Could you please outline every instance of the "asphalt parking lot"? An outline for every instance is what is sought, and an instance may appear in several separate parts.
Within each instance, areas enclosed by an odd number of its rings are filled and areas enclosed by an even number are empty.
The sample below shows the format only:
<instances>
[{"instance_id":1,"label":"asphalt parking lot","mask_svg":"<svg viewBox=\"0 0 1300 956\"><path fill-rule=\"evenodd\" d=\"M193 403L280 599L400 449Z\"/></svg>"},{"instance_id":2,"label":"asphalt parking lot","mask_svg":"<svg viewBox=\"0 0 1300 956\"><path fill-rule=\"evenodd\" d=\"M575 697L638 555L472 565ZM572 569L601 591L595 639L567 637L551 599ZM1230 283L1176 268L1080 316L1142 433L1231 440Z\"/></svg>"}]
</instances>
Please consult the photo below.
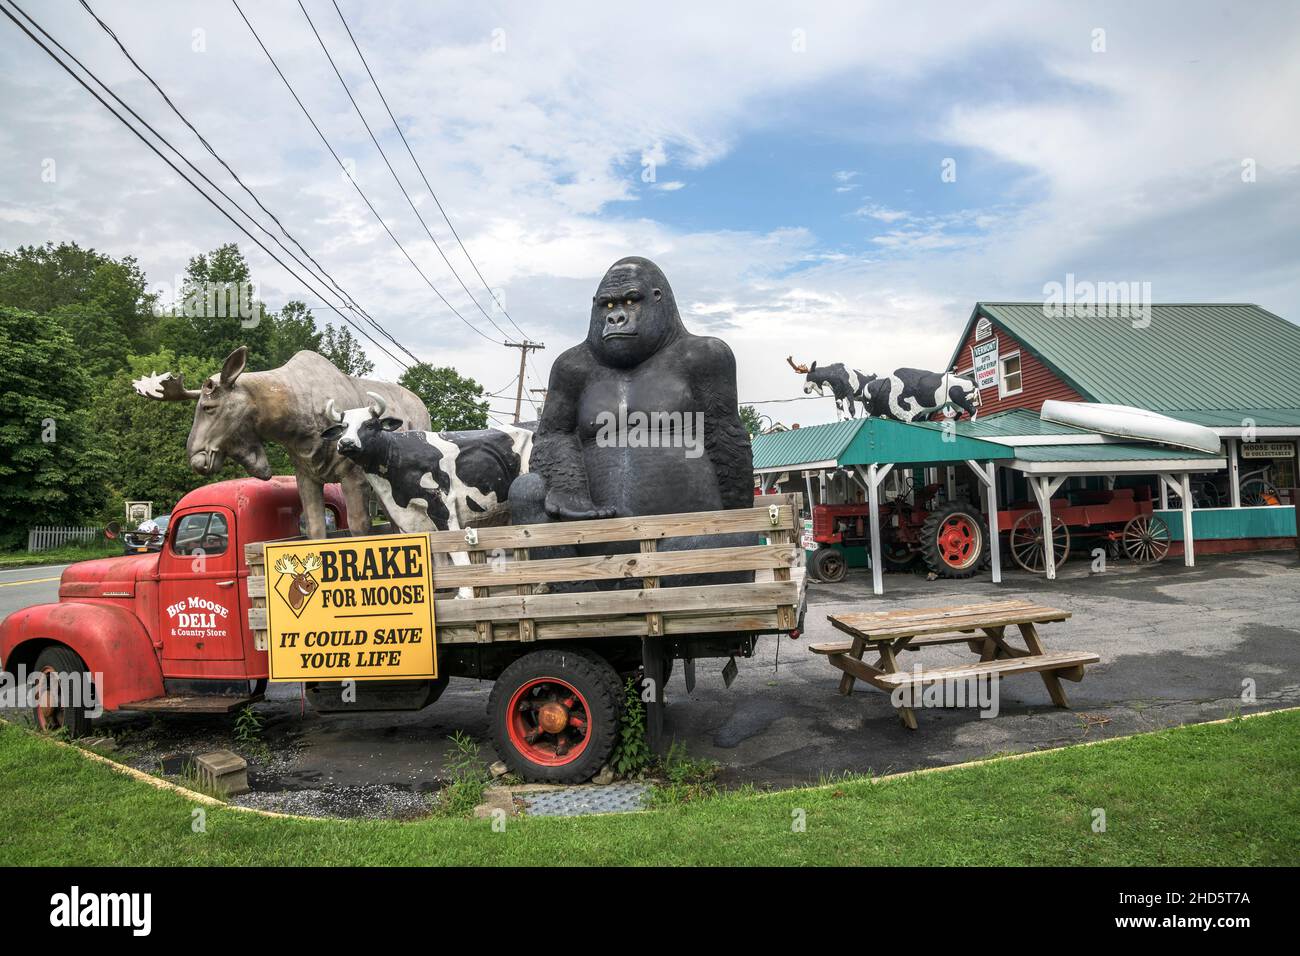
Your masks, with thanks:
<instances>
[{"instance_id":1,"label":"asphalt parking lot","mask_svg":"<svg viewBox=\"0 0 1300 956\"><path fill-rule=\"evenodd\" d=\"M723 686L721 661L700 663L694 693L687 695L679 667L668 686L667 732L693 756L718 761L723 783L771 788L808 783L839 772L893 772L1146 731L1268 709L1300 705L1300 563L1294 551L1265 554L1202 557L1192 570L1175 561L1141 569L1121 562L1102 574L1090 574L1087 563L1071 563L1056 582L1011 571L1000 587L983 580L927 582L922 576L888 574L884 597L871 597L869 577L858 571L840 585L810 584L805 636L799 640L763 638L754 659L741 661L739 677L729 690ZM974 710L921 710L917 732L904 729L885 695L861 684L848 699L837 694L838 672L806 648L811 641L839 639L825 615L847 610L930 606L1022 597L1072 611L1071 620L1039 629L1048 650L1089 649L1102 657L1079 684L1065 683L1072 709L1054 709L1037 674L1019 675L1002 681L999 717L982 720ZM252 775L262 788L279 793L351 788L365 799L432 790L441 784L449 736L458 729L479 740L484 757L492 759L486 712L489 684L456 679L435 706L413 713L319 715L302 709L296 685L277 685L260 709L267 718L266 739L275 757ZM165 749L193 749L221 739L229 727L206 718L170 718L164 727L153 721L145 763ZM920 651L928 664L974 660L963 644ZM120 728L148 718L120 715L105 719ZM25 603L51 597L29 594Z\"/></svg>"}]
</instances>

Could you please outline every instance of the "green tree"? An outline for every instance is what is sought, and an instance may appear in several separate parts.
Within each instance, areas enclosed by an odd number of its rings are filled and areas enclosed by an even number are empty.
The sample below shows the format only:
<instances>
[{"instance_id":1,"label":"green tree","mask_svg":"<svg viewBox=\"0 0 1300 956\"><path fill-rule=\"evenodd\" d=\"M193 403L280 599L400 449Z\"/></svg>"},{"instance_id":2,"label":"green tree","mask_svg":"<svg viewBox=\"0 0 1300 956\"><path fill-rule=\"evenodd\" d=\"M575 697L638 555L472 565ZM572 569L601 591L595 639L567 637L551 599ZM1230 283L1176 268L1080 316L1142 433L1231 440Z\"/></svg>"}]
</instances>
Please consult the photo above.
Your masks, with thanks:
<instances>
[{"instance_id":1,"label":"green tree","mask_svg":"<svg viewBox=\"0 0 1300 956\"><path fill-rule=\"evenodd\" d=\"M70 243L47 245L20 247L13 252L0 252L0 306L58 317L70 333L74 355L84 370L97 380L111 374L122 366L128 353L151 349L157 323L154 311L156 296L148 292L146 280L132 256L116 260Z\"/></svg>"},{"instance_id":2,"label":"green tree","mask_svg":"<svg viewBox=\"0 0 1300 956\"><path fill-rule=\"evenodd\" d=\"M426 406L431 418L433 431L473 430L487 427L488 402L484 396L484 388L473 379L462 376L452 367L434 367L426 363L418 363L405 371L399 379L399 384L416 394Z\"/></svg>"},{"instance_id":3,"label":"green tree","mask_svg":"<svg viewBox=\"0 0 1300 956\"><path fill-rule=\"evenodd\" d=\"M751 405L741 405L739 408L739 414L742 422L747 432L751 438L762 432L762 425L760 416L756 409Z\"/></svg>"},{"instance_id":4,"label":"green tree","mask_svg":"<svg viewBox=\"0 0 1300 956\"><path fill-rule=\"evenodd\" d=\"M29 526L47 524L76 524L99 512L103 499L103 480L110 465L109 456L95 440L98 427L86 410L92 394L90 378L78 364L67 360L75 345L58 318L0 307L0 406L0 548L10 549L24 542Z\"/></svg>"},{"instance_id":5,"label":"green tree","mask_svg":"<svg viewBox=\"0 0 1300 956\"><path fill-rule=\"evenodd\" d=\"M243 469L230 463L215 477L204 477L191 470L185 446L196 411L196 403L188 401L163 402L137 395L131 383L134 379L157 372L169 371L182 374L187 385L195 387L218 369L219 364L211 359L176 355L166 350L148 355L130 357L128 365L113 376L95 395L92 412L106 447L111 448L115 467L105 486L107 515L121 517L123 500L153 500L156 514L169 512L185 493L210 481L242 477ZM284 473L286 469L273 460L277 473Z\"/></svg>"},{"instance_id":6,"label":"green tree","mask_svg":"<svg viewBox=\"0 0 1300 956\"><path fill-rule=\"evenodd\" d=\"M365 377L374 371L374 364L369 359L358 341L347 327L342 326L337 329L332 325L327 323L324 332L321 334L318 351L344 373L354 377Z\"/></svg>"},{"instance_id":7,"label":"green tree","mask_svg":"<svg viewBox=\"0 0 1300 956\"><path fill-rule=\"evenodd\" d=\"M160 322L159 346L179 355L189 354L219 362L242 344L250 347L250 368L259 369L273 367L276 335L274 318L263 304L254 298L251 271L237 244L228 243L209 253L196 255L189 260L177 301L171 304L171 311Z\"/></svg>"},{"instance_id":8,"label":"green tree","mask_svg":"<svg viewBox=\"0 0 1300 956\"><path fill-rule=\"evenodd\" d=\"M269 367L277 367L285 363L296 353L303 350L320 352L322 335L316 328L311 310L302 301L292 300L284 305L274 319L272 356Z\"/></svg>"}]
</instances>

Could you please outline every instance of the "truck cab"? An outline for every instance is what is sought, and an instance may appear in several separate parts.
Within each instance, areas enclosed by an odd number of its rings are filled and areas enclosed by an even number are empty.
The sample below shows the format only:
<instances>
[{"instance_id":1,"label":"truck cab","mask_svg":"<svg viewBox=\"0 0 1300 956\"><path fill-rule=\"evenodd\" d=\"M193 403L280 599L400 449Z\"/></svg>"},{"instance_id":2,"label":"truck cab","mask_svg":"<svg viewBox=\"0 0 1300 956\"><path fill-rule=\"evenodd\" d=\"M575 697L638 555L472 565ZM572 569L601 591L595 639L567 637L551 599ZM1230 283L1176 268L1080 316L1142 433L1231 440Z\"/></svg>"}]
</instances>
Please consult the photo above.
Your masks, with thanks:
<instances>
[{"instance_id":1,"label":"truck cab","mask_svg":"<svg viewBox=\"0 0 1300 956\"><path fill-rule=\"evenodd\" d=\"M247 478L209 484L187 494L173 510L163 546L158 552L83 561L70 566L62 573L57 603L32 606L10 614L0 625L0 666L22 686L32 675L42 674L34 720L46 730L64 726L74 735L86 729L85 701L70 701L64 685L54 694L55 677L89 674L93 690L93 710L125 709L174 712L226 712L258 698L268 675L266 652L257 650L248 623L248 568L242 558L246 544L303 534L302 507L293 476L277 476L265 481ZM346 509L338 486L325 486L328 526L346 528Z\"/></svg>"}]
</instances>

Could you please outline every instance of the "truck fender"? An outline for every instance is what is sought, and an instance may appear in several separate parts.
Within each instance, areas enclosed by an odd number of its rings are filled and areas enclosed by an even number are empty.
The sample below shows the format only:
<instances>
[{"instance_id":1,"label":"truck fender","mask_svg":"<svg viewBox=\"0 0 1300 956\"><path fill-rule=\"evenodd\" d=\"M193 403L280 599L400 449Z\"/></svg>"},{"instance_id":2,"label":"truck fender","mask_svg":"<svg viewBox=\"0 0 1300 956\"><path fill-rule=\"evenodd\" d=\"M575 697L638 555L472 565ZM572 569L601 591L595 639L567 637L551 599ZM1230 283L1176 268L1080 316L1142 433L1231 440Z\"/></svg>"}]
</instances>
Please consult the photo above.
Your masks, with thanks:
<instances>
[{"instance_id":1,"label":"truck fender","mask_svg":"<svg viewBox=\"0 0 1300 956\"><path fill-rule=\"evenodd\" d=\"M83 660L95 680L98 701L105 710L112 710L126 703L164 695L163 676L159 657L145 628L132 613L117 605L64 602L32 606L12 613L0 623L0 661L5 671L16 675L20 665L29 671L43 648L55 643L67 646Z\"/></svg>"}]
</instances>

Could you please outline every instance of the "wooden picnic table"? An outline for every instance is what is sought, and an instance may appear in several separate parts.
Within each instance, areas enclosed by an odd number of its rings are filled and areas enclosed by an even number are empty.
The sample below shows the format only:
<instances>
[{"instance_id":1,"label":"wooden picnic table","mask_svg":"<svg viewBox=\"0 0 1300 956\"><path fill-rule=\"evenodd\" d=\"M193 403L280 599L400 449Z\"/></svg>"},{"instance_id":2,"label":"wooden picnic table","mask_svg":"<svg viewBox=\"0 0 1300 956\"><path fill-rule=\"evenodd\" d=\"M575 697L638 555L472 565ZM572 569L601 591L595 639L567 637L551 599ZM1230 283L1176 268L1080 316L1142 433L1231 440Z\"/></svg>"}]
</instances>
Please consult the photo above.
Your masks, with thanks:
<instances>
[{"instance_id":1,"label":"wooden picnic table","mask_svg":"<svg viewBox=\"0 0 1300 956\"><path fill-rule=\"evenodd\" d=\"M924 685L943 680L999 679L1004 675L1039 672L1055 706L1069 707L1061 680L1081 681L1085 665L1099 662L1099 654L1081 651L1045 651L1037 631L1037 625L1064 621L1071 616L1070 612L1021 600L1009 600L956 606L828 615L831 625L850 636L851 641L811 644L810 652L826 655L829 663L843 672L838 692L849 696L858 678L888 693L905 686L915 695ZM978 662L917 670L899 669L898 654L904 651L917 651L926 646L964 643L979 656ZM918 728L913 706L899 706L900 719L910 729ZM1017 627L1025 647L1008 644L1006 629ZM872 666L861 659L869 646L880 657Z\"/></svg>"}]
</instances>

